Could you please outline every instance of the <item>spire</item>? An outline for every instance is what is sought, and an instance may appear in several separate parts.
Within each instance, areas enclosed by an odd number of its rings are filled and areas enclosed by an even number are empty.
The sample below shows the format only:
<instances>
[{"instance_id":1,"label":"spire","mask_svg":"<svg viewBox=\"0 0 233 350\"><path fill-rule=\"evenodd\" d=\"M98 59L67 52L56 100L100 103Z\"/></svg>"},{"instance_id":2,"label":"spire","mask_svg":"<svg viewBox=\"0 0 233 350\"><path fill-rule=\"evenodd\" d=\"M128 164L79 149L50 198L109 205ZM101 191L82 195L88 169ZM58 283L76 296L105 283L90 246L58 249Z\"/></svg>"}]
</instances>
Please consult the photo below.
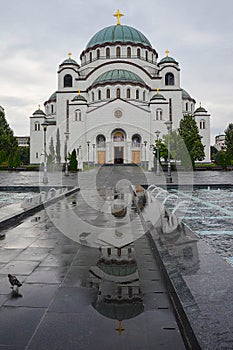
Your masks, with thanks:
<instances>
[{"instance_id":1,"label":"spire","mask_svg":"<svg viewBox=\"0 0 233 350\"><path fill-rule=\"evenodd\" d=\"M166 53L166 57L168 57L170 52L168 49L164 52Z\"/></svg>"},{"instance_id":2,"label":"spire","mask_svg":"<svg viewBox=\"0 0 233 350\"><path fill-rule=\"evenodd\" d=\"M117 25L121 25L120 20L121 20L121 16L122 17L125 15L121 13L119 9L118 10L116 13L115 15L114 13L114 17L116 17L118 21L117 20Z\"/></svg>"}]
</instances>

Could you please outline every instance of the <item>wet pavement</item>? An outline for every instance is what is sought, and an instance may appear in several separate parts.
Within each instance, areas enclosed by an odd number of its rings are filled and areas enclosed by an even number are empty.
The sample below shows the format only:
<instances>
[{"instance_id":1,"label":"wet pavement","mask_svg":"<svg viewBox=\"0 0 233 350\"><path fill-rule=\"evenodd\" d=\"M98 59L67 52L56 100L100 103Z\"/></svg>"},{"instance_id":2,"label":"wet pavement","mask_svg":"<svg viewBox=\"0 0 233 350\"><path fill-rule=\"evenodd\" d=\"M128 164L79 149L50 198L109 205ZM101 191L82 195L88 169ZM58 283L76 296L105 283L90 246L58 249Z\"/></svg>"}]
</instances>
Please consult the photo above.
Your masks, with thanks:
<instances>
[{"instance_id":1,"label":"wet pavement","mask_svg":"<svg viewBox=\"0 0 233 350\"><path fill-rule=\"evenodd\" d=\"M57 203L25 220L15 227L6 231L5 239L0 241L0 348L5 350L38 349L42 350L85 349L125 349L129 350L166 349L186 349L179 329L161 269L155 258L148 238L143 229L139 216L132 203L129 191L129 182L138 183L146 181L145 173L136 167L120 168L107 167L85 173L78 177L72 175L67 181L74 182L81 188L80 192ZM18 293L11 291L7 273L15 274L23 284ZM19 176L18 183L23 183Z\"/></svg>"}]
</instances>

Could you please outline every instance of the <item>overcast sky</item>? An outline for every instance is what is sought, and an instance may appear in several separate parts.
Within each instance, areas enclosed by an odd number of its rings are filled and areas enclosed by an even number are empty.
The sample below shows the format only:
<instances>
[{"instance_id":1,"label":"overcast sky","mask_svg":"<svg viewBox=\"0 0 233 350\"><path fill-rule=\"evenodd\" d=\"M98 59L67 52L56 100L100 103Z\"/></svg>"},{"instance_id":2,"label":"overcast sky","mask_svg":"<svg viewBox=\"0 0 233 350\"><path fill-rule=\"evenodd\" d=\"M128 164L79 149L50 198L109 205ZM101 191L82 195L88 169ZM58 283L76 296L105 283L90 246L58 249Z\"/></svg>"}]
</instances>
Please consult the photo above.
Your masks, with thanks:
<instances>
[{"instance_id":1,"label":"overcast sky","mask_svg":"<svg viewBox=\"0 0 233 350\"><path fill-rule=\"evenodd\" d=\"M121 23L132 26L143 32L157 51L160 59L165 56L164 52L168 47L171 56L179 62L181 70L181 86L186 90L196 99L198 108L199 101L211 114L211 125L212 143L216 134L222 133L233 119L233 1L229 0L216 1L210 0L197 0L193 2L185 0L142 0L114 0L68 0L12 0L8 2L4 0L0 0L1 17L0 24L0 103L5 109L7 120L17 136L29 135L29 117L57 88L57 73L58 65L66 58L69 51L73 52L73 58L79 62L79 56L89 40L96 32L105 27L117 23L113 15L118 8L125 14Z\"/></svg>"}]
</instances>

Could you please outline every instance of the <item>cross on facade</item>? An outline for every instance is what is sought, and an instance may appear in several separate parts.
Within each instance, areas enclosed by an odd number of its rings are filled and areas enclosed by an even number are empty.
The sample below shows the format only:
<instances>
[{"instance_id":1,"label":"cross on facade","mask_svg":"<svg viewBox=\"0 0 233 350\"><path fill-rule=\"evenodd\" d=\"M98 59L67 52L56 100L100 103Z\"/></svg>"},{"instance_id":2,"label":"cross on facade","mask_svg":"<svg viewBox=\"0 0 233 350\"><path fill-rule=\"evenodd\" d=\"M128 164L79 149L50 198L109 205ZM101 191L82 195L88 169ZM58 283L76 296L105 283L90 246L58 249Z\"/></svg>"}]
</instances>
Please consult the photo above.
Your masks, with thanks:
<instances>
[{"instance_id":1,"label":"cross on facade","mask_svg":"<svg viewBox=\"0 0 233 350\"><path fill-rule=\"evenodd\" d=\"M116 329L119 333L120 336L124 330L125 332L125 330L122 326L122 320L120 320L119 323L119 327L120 328Z\"/></svg>"},{"instance_id":2,"label":"cross on facade","mask_svg":"<svg viewBox=\"0 0 233 350\"><path fill-rule=\"evenodd\" d=\"M118 20L117 23L117 25L121 25L120 20L122 19L120 18L124 16L124 14L121 14L120 10L118 9L117 13L113 15L118 18L116 19Z\"/></svg>"}]
</instances>

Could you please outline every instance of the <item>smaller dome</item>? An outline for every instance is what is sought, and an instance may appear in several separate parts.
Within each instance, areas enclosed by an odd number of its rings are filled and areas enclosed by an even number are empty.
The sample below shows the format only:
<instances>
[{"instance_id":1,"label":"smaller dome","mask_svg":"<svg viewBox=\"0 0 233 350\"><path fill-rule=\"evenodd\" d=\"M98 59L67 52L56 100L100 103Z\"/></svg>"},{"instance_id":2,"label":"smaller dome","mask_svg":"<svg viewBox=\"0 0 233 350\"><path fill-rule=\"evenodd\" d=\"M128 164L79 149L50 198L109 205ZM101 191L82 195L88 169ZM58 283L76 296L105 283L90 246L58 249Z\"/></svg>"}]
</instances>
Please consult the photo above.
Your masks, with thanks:
<instances>
[{"instance_id":1,"label":"smaller dome","mask_svg":"<svg viewBox=\"0 0 233 350\"><path fill-rule=\"evenodd\" d=\"M122 69L117 69L109 71L108 71L99 76L94 82L92 86L93 87L100 84L115 83L128 83L139 84L143 86L145 86L145 82L136 74L130 71Z\"/></svg>"},{"instance_id":2,"label":"smaller dome","mask_svg":"<svg viewBox=\"0 0 233 350\"><path fill-rule=\"evenodd\" d=\"M168 56L166 57L165 57L162 59L161 60L159 63L160 64L173 63L178 64L178 62L173 58Z\"/></svg>"},{"instance_id":3,"label":"smaller dome","mask_svg":"<svg viewBox=\"0 0 233 350\"><path fill-rule=\"evenodd\" d=\"M182 89L182 99L192 99L188 92L186 90Z\"/></svg>"},{"instance_id":4,"label":"smaller dome","mask_svg":"<svg viewBox=\"0 0 233 350\"><path fill-rule=\"evenodd\" d=\"M69 57L69 58L65 60L61 63L61 66L66 65L74 65L79 66L77 62L73 59L71 57L71 53Z\"/></svg>"},{"instance_id":5,"label":"smaller dome","mask_svg":"<svg viewBox=\"0 0 233 350\"><path fill-rule=\"evenodd\" d=\"M162 95L158 93L159 94L155 94L150 100L150 101L159 100L166 100L166 98Z\"/></svg>"},{"instance_id":6,"label":"smaller dome","mask_svg":"<svg viewBox=\"0 0 233 350\"><path fill-rule=\"evenodd\" d=\"M46 114L40 109L36 110L32 115L36 115L45 116Z\"/></svg>"},{"instance_id":7,"label":"smaller dome","mask_svg":"<svg viewBox=\"0 0 233 350\"><path fill-rule=\"evenodd\" d=\"M200 107L196 109L194 113L207 113L207 110L201 106Z\"/></svg>"},{"instance_id":8,"label":"smaller dome","mask_svg":"<svg viewBox=\"0 0 233 350\"><path fill-rule=\"evenodd\" d=\"M86 103L87 101L85 97L81 95L77 95L71 100L73 101L77 101L81 102L81 101Z\"/></svg>"},{"instance_id":9,"label":"smaller dome","mask_svg":"<svg viewBox=\"0 0 233 350\"><path fill-rule=\"evenodd\" d=\"M56 102L56 92L54 92L50 97L48 100L48 102Z\"/></svg>"}]
</instances>

